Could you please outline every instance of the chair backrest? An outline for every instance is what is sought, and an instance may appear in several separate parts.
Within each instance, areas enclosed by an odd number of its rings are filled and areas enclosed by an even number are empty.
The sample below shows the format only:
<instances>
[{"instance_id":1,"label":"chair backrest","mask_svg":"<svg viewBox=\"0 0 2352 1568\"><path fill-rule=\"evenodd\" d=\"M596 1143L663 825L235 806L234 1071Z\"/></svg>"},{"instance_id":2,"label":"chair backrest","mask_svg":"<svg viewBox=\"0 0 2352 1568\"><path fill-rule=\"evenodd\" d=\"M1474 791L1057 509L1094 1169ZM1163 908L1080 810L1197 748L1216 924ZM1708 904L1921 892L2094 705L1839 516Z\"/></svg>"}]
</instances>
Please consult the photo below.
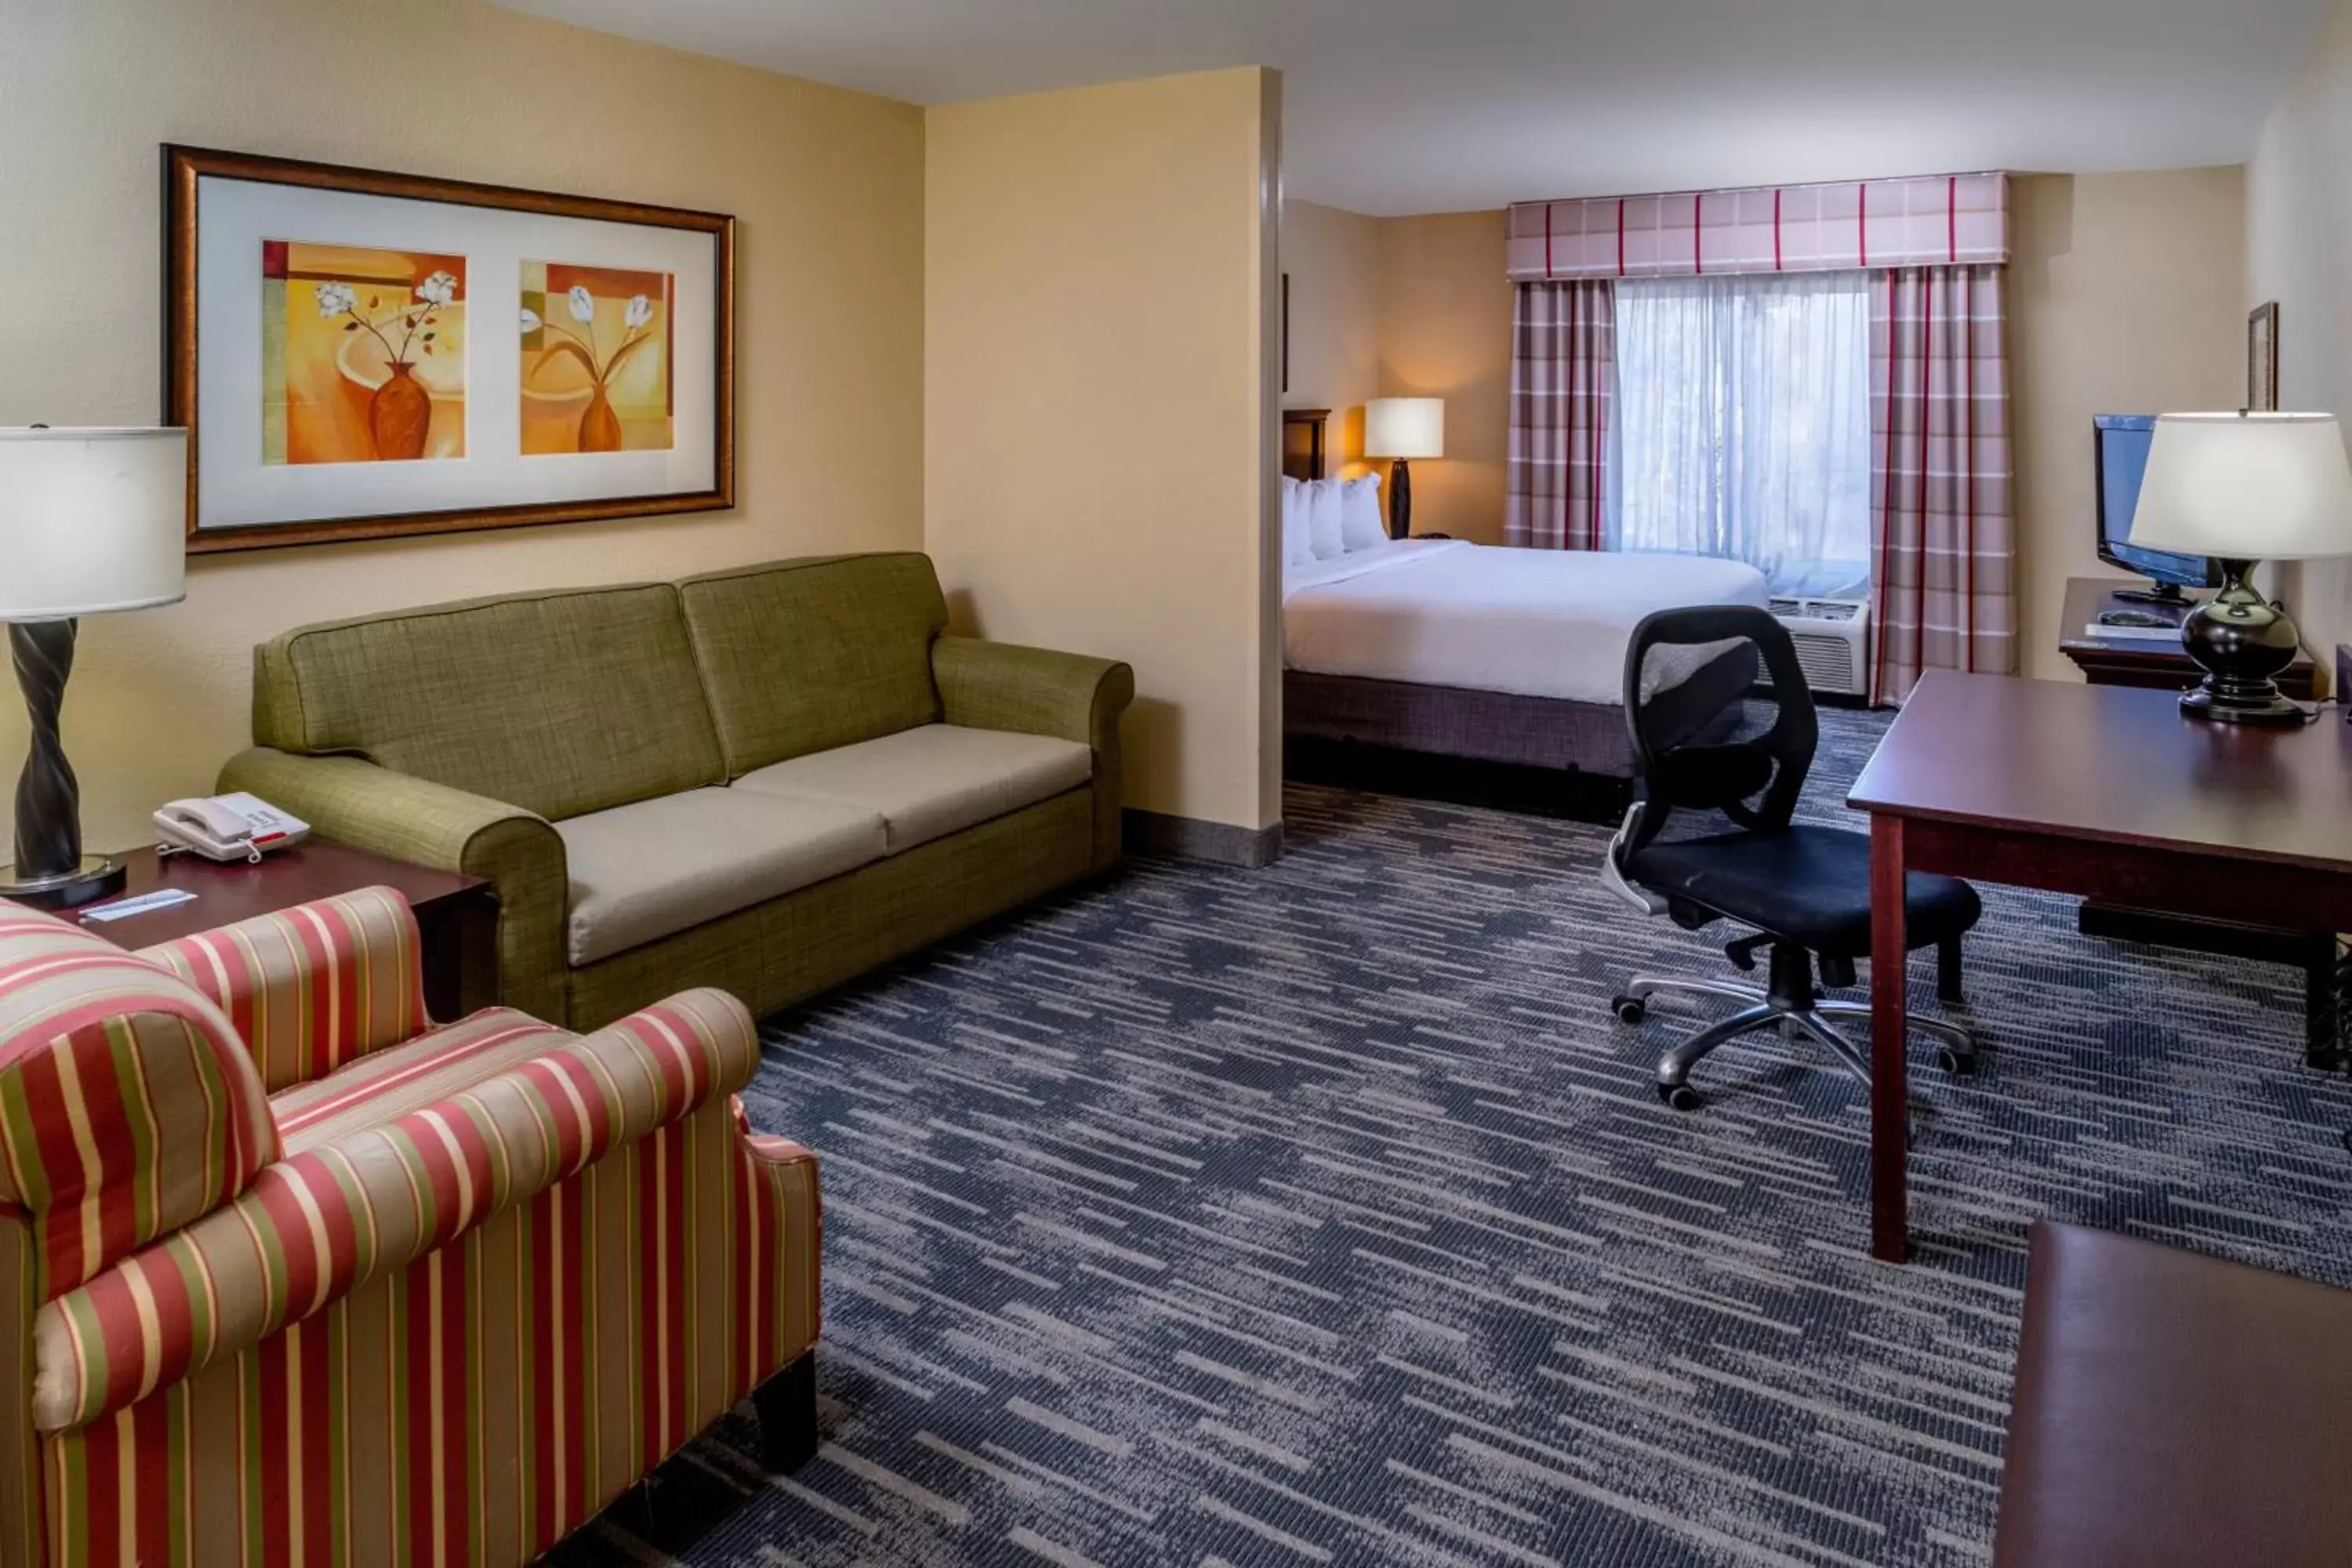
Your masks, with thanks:
<instances>
[{"instance_id":1,"label":"chair backrest","mask_svg":"<svg viewBox=\"0 0 2352 1568\"><path fill-rule=\"evenodd\" d=\"M1654 612L1638 624L1628 644L1622 697L1635 766L1635 810L1620 841L1626 855L1654 839L1675 809L1720 812L1748 831L1776 832L1789 826L1819 741L1817 714L1795 647L1785 627L1764 609L1743 605L1685 606ZM1695 649L1679 658L1686 668L1712 661L1745 642L1761 660L1769 689L1747 700L1774 708L1771 723L1759 731L1741 723L1727 739L1710 728L1687 736L1687 718L1658 700L1663 686L1650 662L1654 649Z\"/></svg>"}]
</instances>

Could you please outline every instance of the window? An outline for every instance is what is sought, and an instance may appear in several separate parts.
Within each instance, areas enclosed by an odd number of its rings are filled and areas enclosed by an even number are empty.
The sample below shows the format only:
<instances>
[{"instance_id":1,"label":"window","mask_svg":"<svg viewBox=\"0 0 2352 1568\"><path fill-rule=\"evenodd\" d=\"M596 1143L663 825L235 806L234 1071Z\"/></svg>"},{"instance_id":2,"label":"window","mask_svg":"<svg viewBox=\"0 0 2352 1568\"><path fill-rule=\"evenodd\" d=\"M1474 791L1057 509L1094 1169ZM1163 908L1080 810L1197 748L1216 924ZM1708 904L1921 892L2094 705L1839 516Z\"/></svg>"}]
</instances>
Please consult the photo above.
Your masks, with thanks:
<instances>
[{"instance_id":1,"label":"window","mask_svg":"<svg viewBox=\"0 0 2352 1568\"><path fill-rule=\"evenodd\" d=\"M1706 554L1741 559L1763 571L1776 594L1859 593L1869 583L1869 299L1864 272L1622 279L1615 289L1617 410L1607 508L1612 548Z\"/></svg>"}]
</instances>

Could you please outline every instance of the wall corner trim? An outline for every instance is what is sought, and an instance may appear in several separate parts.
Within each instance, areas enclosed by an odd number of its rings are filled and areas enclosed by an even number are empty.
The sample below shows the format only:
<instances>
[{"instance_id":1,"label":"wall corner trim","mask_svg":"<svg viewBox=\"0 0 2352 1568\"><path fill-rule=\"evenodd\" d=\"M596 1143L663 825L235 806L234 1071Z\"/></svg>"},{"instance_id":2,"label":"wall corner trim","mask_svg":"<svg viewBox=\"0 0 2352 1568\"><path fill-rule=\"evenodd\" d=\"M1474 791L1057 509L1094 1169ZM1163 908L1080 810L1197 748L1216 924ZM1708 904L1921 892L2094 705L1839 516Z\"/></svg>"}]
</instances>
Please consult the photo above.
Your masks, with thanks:
<instances>
[{"instance_id":1,"label":"wall corner trim","mask_svg":"<svg viewBox=\"0 0 2352 1568\"><path fill-rule=\"evenodd\" d=\"M1132 854L1200 860L1254 869L1270 865L1283 853L1283 824L1279 821L1257 829L1129 807L1124 811L1124 847Z\"/></svg>"}]
</instances>

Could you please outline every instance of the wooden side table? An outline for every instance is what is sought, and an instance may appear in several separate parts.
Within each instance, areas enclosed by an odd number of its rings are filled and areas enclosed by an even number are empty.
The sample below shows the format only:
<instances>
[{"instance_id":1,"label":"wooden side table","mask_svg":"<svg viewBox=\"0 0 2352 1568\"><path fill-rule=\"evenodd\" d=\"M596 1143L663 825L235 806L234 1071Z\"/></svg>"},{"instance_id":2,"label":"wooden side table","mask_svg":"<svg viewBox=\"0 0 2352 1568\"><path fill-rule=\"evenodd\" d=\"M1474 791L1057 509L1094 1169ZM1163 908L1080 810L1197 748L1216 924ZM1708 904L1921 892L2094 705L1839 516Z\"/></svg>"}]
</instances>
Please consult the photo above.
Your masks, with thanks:
<instances>
[{"instance_id":1,"label":"wooden side table","mask_svg":"<svg viewBox=\"0 0 2352 1568\"><path fill-rule=\"evenodd\" d=\"M494 1003L498 995L497 901L487 879L428 868L315 837L259 862L214 862L188 853L160 857L152 845L121 854L129 873L124 898L171 888L196 893L194 900L109 921L84 921L84 928L128 950L145 947L375 884L390 887L406 897L418 921L426 1005L434 1019L446 1022ZM110 899L71 912L69 919L108 907Z\"/></svg>"}]
</instances>

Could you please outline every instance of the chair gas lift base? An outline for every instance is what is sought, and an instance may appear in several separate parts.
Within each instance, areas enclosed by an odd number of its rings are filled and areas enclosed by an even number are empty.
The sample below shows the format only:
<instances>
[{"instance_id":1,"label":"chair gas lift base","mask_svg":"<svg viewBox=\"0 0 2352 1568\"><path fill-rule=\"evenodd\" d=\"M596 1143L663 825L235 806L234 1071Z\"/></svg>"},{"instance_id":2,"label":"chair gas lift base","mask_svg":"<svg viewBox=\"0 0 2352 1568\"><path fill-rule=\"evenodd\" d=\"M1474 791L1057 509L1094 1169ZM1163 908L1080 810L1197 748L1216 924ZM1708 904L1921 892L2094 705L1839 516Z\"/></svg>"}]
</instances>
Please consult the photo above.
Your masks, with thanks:
<instances>
[{"instance_id":1,"label":"chair gas lift base","mask_svg":"<svg viewBox=\"0 0 2352 1568\"><path fill-rule=\"evenodd\" d=\"M1619 1021L1636 1026L1647 1018L1651 998L1661 992L1740 1002L1742 1010L1719 1020L1668 1049L1659 1059L1656 1088L1660 1100L1676 1110L1694 1110L1702 1100L1687 1081L1690 1070L1715 1049L1738 1037L1778 1026L1784 1038L1801 1035L1829 1049L1865 1086L1870 1076L1866 1052L1836 1028L1840 1021L1868 1026L1872 1011L1867 1002L1822 997L1819 989L1852 987L1857 981L1853 960L1822 956L1821 987L1814 985L1810 954L1801 947L1760 931L1726 943L1726 954L1738 969L1753 971L1759 948L1769 948L1767 986L1675 976L1637 974L1610 1004ZM1913 1015L1910 1027L1937 1041L1937 1065L1953 1076L1971 1076L1979 1066L1977 1044L1964 1028L1945 1021ZM1962 1005L1960 942L1955 937L1938 946L1938 998L1948 1005Z\"/></svg>"}]
</instances>

